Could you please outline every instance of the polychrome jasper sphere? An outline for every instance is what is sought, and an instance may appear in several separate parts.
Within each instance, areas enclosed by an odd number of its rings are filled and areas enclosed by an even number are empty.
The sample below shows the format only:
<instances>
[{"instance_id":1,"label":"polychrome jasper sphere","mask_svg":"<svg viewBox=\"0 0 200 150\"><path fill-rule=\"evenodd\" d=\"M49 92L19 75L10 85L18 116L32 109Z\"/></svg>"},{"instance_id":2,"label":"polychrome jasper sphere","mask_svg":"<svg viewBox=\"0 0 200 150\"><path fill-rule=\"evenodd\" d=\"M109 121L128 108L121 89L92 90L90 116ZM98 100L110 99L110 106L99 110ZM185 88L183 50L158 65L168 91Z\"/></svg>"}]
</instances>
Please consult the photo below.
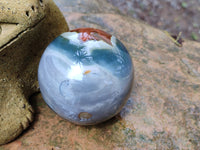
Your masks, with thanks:
<instances>
[{"instance_id":1,"label":"polychrome jasper sphere","mask_svg":"<svg viewBox=\"0 0 200 150\"><path fill-rule=\"evenodd\" d=\"M74 123L82 125L88 125L100 123L114 116L119 112L126 102L132 87L133 77L133 69L132 60L127 50L121 42L113 36L107 33L97 29L87 28L80 28L62 34L53 41L49 45L44 52L40 61L38 72L38 77L40 89L45 102L49 105L49 107L62 117Z\"/></svg>"}]
</instances>

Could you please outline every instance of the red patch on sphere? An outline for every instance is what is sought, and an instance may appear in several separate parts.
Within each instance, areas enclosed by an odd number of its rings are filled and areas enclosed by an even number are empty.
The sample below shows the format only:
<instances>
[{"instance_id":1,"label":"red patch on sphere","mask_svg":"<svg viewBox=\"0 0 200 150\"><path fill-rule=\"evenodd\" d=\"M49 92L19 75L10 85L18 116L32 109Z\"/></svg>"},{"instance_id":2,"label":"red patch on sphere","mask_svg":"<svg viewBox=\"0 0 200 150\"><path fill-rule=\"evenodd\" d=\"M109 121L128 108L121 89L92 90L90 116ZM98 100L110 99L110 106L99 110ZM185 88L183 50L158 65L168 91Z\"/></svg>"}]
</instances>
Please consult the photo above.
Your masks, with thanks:
<instances>
[{"instance_id":1,"label":"red patch on sphere","mask_svg":"<svg viewBox=\"0 0 200 150\"><path fill-rule=\"evenodd\" d=\"M77 29L72 30L69 32L75 32L79 33L79 36L82 41L85 42L89 40L94 40L98 41L102 40L107 43L111 45L112 45L111 40L111 36L113 36L101 30L92 28L79 28Z\"/></svg>"}]
</instances>

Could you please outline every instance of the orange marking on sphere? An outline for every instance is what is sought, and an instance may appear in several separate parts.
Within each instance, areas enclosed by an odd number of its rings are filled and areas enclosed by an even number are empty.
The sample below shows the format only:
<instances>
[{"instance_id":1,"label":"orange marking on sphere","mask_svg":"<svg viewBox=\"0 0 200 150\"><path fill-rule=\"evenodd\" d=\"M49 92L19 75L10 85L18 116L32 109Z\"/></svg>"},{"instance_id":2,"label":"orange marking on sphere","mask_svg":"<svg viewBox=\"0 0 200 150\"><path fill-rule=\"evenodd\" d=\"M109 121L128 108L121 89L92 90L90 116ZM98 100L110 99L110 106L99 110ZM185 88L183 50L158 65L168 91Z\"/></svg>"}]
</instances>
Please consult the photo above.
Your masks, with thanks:
<instances>
[{"instance_id":1,"label":"orange marking on sphere","mask_svg":"<svg viewBox=\"0 0 200 150\"><path fill-rule=\"evenodd\" d=\"M88 74L92 71L90 70L88 70L84 72L84 75Z\"/></svg>"},{"instance_id":2,"label":"orange marking on sphere","mask_svg":"<svg viewBox=\"0 0 200 150\"><path fill-rule=\"evenodd\" d=\"M111 45L112 45L111 40L112 35L111 37L111 35L103 31L98 29L88 28L79 28L77 29L69 31L72 32L76 32L81 34L79 35L81 40L85 42L85 41L92 40L98 40L96 41L102 40Z\"/></svg>"}]
</instances>

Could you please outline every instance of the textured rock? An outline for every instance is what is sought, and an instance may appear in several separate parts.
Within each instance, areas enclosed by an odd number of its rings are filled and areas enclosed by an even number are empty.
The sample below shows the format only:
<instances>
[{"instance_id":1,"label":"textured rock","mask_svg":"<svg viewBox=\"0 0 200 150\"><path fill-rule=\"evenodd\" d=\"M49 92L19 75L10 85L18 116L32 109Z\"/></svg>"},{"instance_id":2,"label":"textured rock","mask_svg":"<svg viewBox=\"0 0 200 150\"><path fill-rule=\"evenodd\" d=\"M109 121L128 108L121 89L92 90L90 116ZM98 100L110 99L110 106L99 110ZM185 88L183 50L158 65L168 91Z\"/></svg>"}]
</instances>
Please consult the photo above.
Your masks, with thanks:
<instances>
[{"instance_id":1,"label":"textured rock","mask_svg":"<svg viewBox=\"0 0 200 150\"><path fill-rule=\"evenodd\" d=\"M49 109L42 99L40 95L33 97L30 103L33 103L36 113L36 119L27 132L26 132L13 143L3 146L2 149L10 149L14 148L22 150L33 149L97 149L101 150L114 149L118 150L125 149L193 149L195 150L200 149L200 119L199 115L200 111L200 57L200 44L198 43L185 40L182 47L177 47L164 32L151 27L126 16L122 16L116 8L109 4L104 0L101 1L97 0L59 0L65 4L60 5L69 24L72 29L80 27L92 27L102 29L114 35L122 41L129 50L132 56L135 69L135 85L130 98L126 106L118 116L102 124L95 126L83 127L77 126L66 121L57 116L53 111Z\"/></svg>"},{"instance_id":2,"label":"textured rock","mask_svg":"<svg viewBox=\"0 0 200 150\"><path fill-rule=\"evenodd\" d=\"M68 31L68 27L66 23L64 18L55 4L51 1L46 2L42 0L23 0L13 1L1 0L0 5L0 67L0 145L8 142L12 140L18 136L21 132L29 126L29 124L33 119L33 110L31 106L28 101L29 96L38 90L37 81L37 69L41 54L48 44L56 37L64 31Z\"/></svg>"}]
</instances>

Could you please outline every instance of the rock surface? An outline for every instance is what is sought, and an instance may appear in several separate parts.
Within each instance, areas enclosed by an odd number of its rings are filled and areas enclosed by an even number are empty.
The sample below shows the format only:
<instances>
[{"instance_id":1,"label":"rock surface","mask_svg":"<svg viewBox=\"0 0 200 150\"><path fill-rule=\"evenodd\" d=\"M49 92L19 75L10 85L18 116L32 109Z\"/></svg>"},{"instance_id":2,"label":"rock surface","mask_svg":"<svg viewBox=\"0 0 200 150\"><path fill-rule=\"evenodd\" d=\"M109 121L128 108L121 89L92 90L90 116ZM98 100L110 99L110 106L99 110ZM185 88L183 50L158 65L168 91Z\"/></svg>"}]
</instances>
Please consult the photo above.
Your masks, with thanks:
<instances>
[{"instance_id":1,"label":"rock surface","mask_svg":"<svg viewBox=\"0 0 200 150\"><path fill-rule=\"evenodd\" d=\"M105 150L114 149L118 150L125 149L193 149L195 150L200 149L200 59L200 43L185 40L182 47L176 46L164 32L151 27L126 16L121 15L115 7L105 1L93 0L57 0L60 4L61 8L69 24L71 30L80 27L90 27L102 29L114 35L122 41L129 51L132 57L135 68L135 84L130 99L119 115L108 121L99 125L85 127L74 125L59 117L51 110L47 106L42 99L40 94L32 97L31 101L36 112L36 119L30 128L25 132L16 141L4 146L0 147L2 149L18 149L22 150L37 149L94 149Z\"/></svg>"},{"instance_id":2,"label":"rock surface","mask_svg":"<svg viewBox=\"0 0 200 150\"><path fill-rule=\"evenodd\" d=\"M33 119L33 111L34 111L28 101L29 96L38 90L37 81L37 70L40 57L43 51L50 42L56 37L64 31L68 31L68 27L66 23L64 18L55 4L51 1L46 2L41 0L18 0L17 2L13 0L9 1L5 0L1 0L0 5L0 75L0 145L8 142L12 140L18 136L21 132L29 126L29 124Z\"/></svg>"}]
</instances>

